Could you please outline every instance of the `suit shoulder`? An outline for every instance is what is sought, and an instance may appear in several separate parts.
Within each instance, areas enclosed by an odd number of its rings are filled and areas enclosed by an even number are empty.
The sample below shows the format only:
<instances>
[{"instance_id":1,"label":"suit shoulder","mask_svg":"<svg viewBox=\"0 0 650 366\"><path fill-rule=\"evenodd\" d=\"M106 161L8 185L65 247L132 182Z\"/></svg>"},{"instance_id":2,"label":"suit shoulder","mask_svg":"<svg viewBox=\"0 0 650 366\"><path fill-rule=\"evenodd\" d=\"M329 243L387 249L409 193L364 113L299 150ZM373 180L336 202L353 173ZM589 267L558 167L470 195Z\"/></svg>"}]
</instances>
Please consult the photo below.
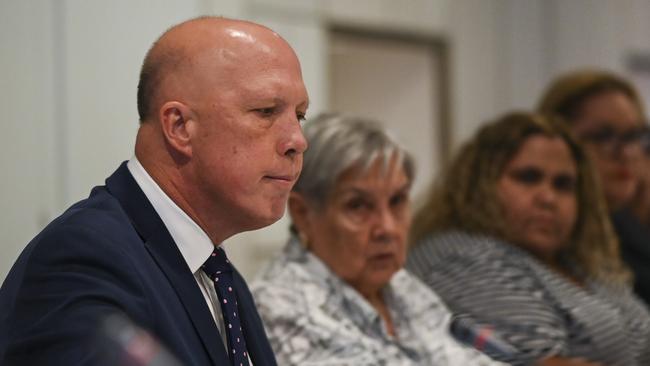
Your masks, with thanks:
<instances>
[{"instance_id":1,"label":"suit shoulder","mask_svg":"<svg viewBox=\"0 0 650 366\"><path fill-rule=\"evenodd\" d=\"M116 264L122 263L127 260L134 244L142 242L131 222L117 200L101 187L94 189L90 197L75 204L50 223L37 235L31 240L20 255L11 271L21 277L20 273L31 267L44 268L88 260L95 262L104 261ZM125 258L121 262L118 258Z\"/></svg>"},{"instance_id":2,"label":"suit shoulder","mask_svg":"<svg viewBox=\"0 0 650 366\"><path fill-rule=\"evenodd\" d=\"M122 228L126 225L132 226L129 218L117 199L113 196L102 186L93 189L89 197L74 204L48 225L43 231L43 233L63 227L68 228L79 226L90 228L100 232L112 231L116 226Z\"/></svg>"}]
</instances>

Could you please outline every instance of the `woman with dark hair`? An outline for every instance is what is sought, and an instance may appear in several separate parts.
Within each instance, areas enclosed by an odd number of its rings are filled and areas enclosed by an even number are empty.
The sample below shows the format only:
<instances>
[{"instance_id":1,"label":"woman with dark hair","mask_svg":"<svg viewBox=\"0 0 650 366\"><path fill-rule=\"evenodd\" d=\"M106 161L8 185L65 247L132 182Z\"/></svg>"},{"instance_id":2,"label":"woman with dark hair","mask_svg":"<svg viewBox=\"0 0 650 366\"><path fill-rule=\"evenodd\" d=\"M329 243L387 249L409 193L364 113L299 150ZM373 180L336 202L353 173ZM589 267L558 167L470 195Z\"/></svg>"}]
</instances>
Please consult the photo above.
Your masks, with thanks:
<instances>
[{"instance_id":1,"label":"woman with dark hair","mask_svg":"<svg viewBox=\"0 0 650 366\"><path fill-rule=\"evenodd\" d=\"M595 164L615 229L621 243L622 256L634 273L634 286L636 293L650 305L650 233L650 229L642 223L630 205L639 205L636 196L643 188L639 186L644 174L643 169L639 172L636 168L642 156L642 141L648 138L648 128L645 122L643 104L635 87L621 76L602 70L579 70L562 75L552 82L542 97L538 109L542 113L562 117L579 141L584 144L586 152Z\"/></svg>"},{"instance_id":2,"label":"woman with dark hair","mask_svg":"<svg viewBox=\"0 0 650 366\"><path fill-rule=\"evenodd\" d=\"M650 361L650 314L628 288L629 273L619 258L617 241L610 224L589 160L561 124L553 119L527 113L512 113L484 126L460 151L438 183L433 187L430 198L415 217L413 231L414 246L409 254L407 267L440 295L453 312L466 314L481 326L489 327L517 351L501 359L516 365L647 365Z\"/></svg>"}]
</instances>

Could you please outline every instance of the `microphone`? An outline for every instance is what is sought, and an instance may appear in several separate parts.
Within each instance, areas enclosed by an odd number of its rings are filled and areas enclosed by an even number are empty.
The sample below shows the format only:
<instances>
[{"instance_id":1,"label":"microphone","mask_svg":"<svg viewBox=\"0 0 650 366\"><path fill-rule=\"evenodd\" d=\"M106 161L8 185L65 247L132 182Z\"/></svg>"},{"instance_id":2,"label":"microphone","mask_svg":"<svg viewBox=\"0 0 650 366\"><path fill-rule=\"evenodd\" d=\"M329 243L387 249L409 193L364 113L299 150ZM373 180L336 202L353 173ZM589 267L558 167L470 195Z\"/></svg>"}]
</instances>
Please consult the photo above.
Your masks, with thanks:
<instances>
[{"instance_id":1,"label":"microphone","mask_svg":"<svg viewBox=\"0 0 650 366\"><path fill-rule=\"evenodd\" d=\"M512 362L518 352L516 348L504 340L494 331L492 327L479 325L468 315L459 314L452 317L450 324L450 332L455 339L461 343L472 347L478 350L496 360L507 362Z\"/></svg>"},{"instance_id":2,"label":"microphone","mask_svg":"<svg viewBox=\"0 0 650 366\"><path fill-rule=\"evenodd\" d=\"M115 313L104 318L99 325L98 334L98 347L99 347L102 365L133 366L183 366L152 334L138 326L127 317L121 314Z\"/></svg>"}]
</instances>

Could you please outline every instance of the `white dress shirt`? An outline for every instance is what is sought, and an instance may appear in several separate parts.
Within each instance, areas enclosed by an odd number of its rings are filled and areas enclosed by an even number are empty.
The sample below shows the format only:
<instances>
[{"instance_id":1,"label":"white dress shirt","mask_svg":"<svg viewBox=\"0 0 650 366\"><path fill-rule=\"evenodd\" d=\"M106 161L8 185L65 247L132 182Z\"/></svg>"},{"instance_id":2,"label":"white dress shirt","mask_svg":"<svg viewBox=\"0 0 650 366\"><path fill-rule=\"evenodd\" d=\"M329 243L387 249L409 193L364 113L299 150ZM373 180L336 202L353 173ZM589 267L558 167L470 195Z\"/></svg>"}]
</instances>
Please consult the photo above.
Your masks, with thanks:
<instances>
[{"instance_id":1,"label":"white dress shirt","mask_svg":"<svg viewBox=\"0 0 650 366\"><path fill-rule=\"evenodd\" d=\"M223 316L217 295L212 280L200 269L213 251L215 246L205 232L179 207L164 192L147 172L135 156L127 164L127 168L158 214L172 237L194 277L210 310L221 335L224 346L228 351L228 344ZM253 365L249 356L249 364Z\"/></svg>"}]
</instances>

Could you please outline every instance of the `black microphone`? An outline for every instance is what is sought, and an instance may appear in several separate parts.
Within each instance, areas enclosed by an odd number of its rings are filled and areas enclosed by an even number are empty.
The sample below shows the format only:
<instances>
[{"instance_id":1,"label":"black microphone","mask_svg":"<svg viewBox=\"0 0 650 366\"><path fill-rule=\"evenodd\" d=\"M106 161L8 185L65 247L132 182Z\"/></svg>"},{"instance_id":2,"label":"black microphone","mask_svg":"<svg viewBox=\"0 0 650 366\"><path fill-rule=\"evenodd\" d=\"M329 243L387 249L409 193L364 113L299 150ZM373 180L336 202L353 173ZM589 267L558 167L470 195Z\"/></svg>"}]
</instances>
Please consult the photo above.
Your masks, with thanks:
<instances>
[{"instance_id":1,"label":"black microphone","mask_svg":"<svg viewBox=\"0 0 650 366\"><path fill-rule=\"evenodd\" d=\"M506 362L512 362L518 353L518 350L500 337L491 326L483 326L475 322L474 319L467 315L454 315L451 320L450 325L450 332L455 339L461 343L472 347L478 350L496 360Z\"/></svg>"},{"instance_id":2,"label":"black microphone","mask_svg":"<svg viewBox=\"0 0 650 366\"><path fill-rule=\"evenodd\" d=\"M115 313L106 317L100 322L98 332L97 344L100 354L101 365L127 366L182 366L182 364L149 332L138 326L125 315Z\"/></svg>"}]
</instances>

